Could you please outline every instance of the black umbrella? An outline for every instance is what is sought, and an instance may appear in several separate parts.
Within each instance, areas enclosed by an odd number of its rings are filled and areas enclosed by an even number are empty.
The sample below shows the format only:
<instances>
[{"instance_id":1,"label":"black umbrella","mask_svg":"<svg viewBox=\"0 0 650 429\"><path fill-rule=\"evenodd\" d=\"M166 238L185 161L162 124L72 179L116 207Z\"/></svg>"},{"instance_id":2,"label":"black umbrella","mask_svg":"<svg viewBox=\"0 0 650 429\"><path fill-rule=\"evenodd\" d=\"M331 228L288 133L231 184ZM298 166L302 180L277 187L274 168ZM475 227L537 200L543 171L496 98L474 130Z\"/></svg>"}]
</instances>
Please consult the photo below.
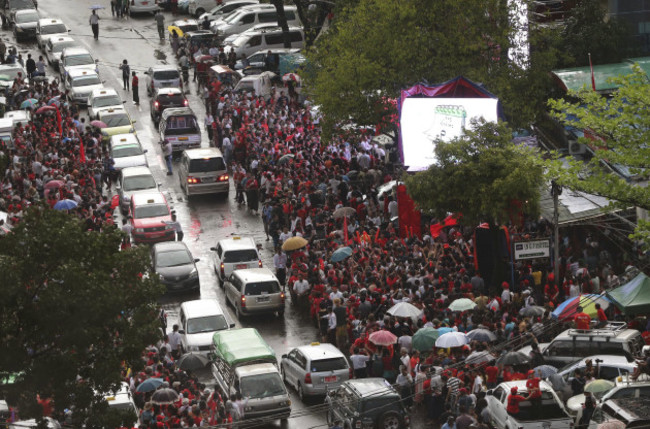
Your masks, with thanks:
<instances>
[{"instance_id":1,"label":"black umbrella","mask_svg":"<svg viewBox=\"0 0 650 429\"><path fill-rule=\"evenodd\" d=\"M205 356L200 354L191 353L187 353L182 355L176 363L177 368L187 371L197 370L205 367L209 363L209 359Z\"/></svg>"},{"instance_id":2,"label":"black umbrella","mask_svg":"<svg viewBox=\"0 0 650 429\"><path fill-rule=\"evenodd\" d=\"M519 365L524 364L529 362L530 358L526 354L519 352L508 352L503 355L497 359L497 364L510 365Z\"/></svg>"},{"instance_id":3,"label":"black umbrella","mask_svg":"<svg viewBox=\"0 0 650 429\"><path fill-rule=\"evenodd\" d=\"M485 342L491 342L496 341L497 337L494 333L486 329L480 328L473 330L466 334L469 339L474 341Z\"/></svg>"},{"instance_id":4,"label":"black umbrella","mask_svg":"<svg viewBox=\"0 0 650 429\"><path fill-rule=\"evenodd\" d=\"M520 310L520 314L526 317L539 317L543 316L546 311L547 310L543 307L539 306L527 306L529 307L525 307Z\"/></svg>"},{"instance_id":5,"label":"black umbrella","mask_svg":"<svg viewBox=\"0 0 650 429\"><path fill-rule=\"evenodd\" d=\"M175 402L179 399L179 394L174 390L170 388L161 388L163 389L156 390L153 394L151 398L151 402L161 405L167 404L171 404Z\"/></svg>"}]
</instances>

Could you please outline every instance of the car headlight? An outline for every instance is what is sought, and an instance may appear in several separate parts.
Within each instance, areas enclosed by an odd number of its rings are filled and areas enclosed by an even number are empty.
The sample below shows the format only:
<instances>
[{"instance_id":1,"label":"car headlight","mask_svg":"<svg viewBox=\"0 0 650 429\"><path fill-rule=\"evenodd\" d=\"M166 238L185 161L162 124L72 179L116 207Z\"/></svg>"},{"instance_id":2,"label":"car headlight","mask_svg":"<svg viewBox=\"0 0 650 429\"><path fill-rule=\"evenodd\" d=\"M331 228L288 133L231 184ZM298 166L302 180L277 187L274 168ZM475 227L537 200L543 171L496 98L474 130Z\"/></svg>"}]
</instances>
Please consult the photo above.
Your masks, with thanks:
<instances>
[{"instance_id":1,"label":"car headlight","mask_svg":"<svg viewBox=\"0 0 650 429\"><path fill-rule=\"evenodd\" d=\"M188 351L199 351L199 347L198 346L188 345L187 348Z\"/></svg>"},{"instance_id":2,"label":"car headlight","mask_svg":"<svg viewBox=\"0 0 650 429\"><path fill-rule=\"evenodd\" d=\"M198 275L198 271L195 267L190 273L189 277L197 277Z\"/></svg>"},{"instance_id":3,"label":"car headlight","mask_svg":"<svg viewBox=\"0 0 650 429\"><path fill-rule=\"evenodd\" d=\"M140 233L144 233L144 228L135 228L135 232Z\"/></svg>"}]
</instances>

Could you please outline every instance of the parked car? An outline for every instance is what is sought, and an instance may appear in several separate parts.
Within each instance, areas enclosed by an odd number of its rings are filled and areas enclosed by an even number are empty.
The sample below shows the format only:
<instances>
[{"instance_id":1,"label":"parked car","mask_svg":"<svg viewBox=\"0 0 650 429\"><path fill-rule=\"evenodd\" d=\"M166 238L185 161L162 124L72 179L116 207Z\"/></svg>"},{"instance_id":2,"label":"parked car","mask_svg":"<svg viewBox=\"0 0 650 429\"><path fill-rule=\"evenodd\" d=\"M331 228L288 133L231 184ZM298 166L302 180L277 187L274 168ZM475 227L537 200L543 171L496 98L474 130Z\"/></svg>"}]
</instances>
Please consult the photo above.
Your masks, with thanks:
<instances>
[{"instance_id":1,"label":"parked car","mask_svg":"<svg viewBox=\"0 0 650 429\"><path fill-rule=\"evenodd\" d=\"M329 391L326 397L327 415L327 423L332 427L337 421L347 428L361 428L404 429L410 426L410 416L403 403L399 394L384 378L375 378L354 379L344 382L339 388Z\"/></svg>"},{"instance_id":2,"label":"parked car","mask_svg":"<svg viewBox=\"0 0 650 429\"><path fill-rule=\"evenodd\" d=\"M120 207L123 213L126 213L130 205L132 196L138 192L153 192L158 191L158 184L149 168L145 167L128 167L121 170L116 186L120 202Z\"/></svg>"},{"instance_id":3,"label":"parked car","mask_svg":"<svg viewBox=\"0 0 650 429\"><path fill-rule=\"evenodd\" d=\"M280 317L284 316L285 306L285 295L279 282L275 275L267 268L251 268L249 269L239 269L234 271L227 279L224 283L224 292L226 296L226 300L234 307L237 318L241 319L243 315L267 313L275 313Z\"/></svg>"},{"instance_id":4,"label":"parked car","mask_svg":"<svg viewBox=\"0 0 650 429\"><path fill-rule=\"evenodd\" d=\"M147 150L143 149L137 136L131 133L114 135L110 138L109 153L114 162L114 168L118 172L125 168L132 167L148 167L148 162L145 155Z\"/></svg>"},{"instance_id":5,"label":"parked car","mask_svg":"<svg viewBox=\"0 0 650 429\"><path fill-rule=\"evenodd\" d=\"M174 241L175 237L175 232L173 227L165 222L171 222L171 211L166 199L161 192L143 192L132 195L129 212L130 216L129 221L133 229L132 235L133 241L137 244L146 243L150 244L165 241Z\"/></svg>"},{"instance_id":6,"label":"parked car","mask_svg":"<svg viewBox=\"0 0 650 429\"><path fill-rule=\"evenodd\" d=\"M237 269L242 269L262 267L262 263L257 246L252 237L244 237L234 236L236 237L227 238L220 240L215 247L210 248L215 254L214 267L215 273L219 279L222 286L224 281Z\"/></svg>"},{"instance_id":7,"label":"parked car","mask_svg":"<svg viewBox=\"0 0 650 429\"><path fill-rule=\"evenodd\" d=\"M23 10L16 11L14 18L14 24L13 33L17 42L19 42L36 38L37 30L37 24L40 18L38 12L34 9L25 9Z\"/></svg>"},{"instance_id":8,"label":"parked car","mask_svg":"<svg viewBox=\"0 0 650 429\"><path fill-rule=\"evenodd\" d=\"M192 195L199 194L203 194L216 193L227 197L229 191L230 185L228 172L221 151L213 147L208 148L188 149L183 152L178 170L179 179L181 186L188 198Z\"/></svg>"},{"instance_id":9,"label":"parked car","mask_svg":"<svg viewBox=\"0 0 650 429\"><path fill-rule=\"evenodd\" d=\"M284 383L294 387L302 401L305 396L325 395L330 390L337 388L346 381L353 378L353 371L345 356L338 348L331 344L321 344L316 342L311 344L294 348L289 353L282 356L280 365Z\"/></svg>"},{"instance_id":10,"label":"parked car","mask_svg":"<svg viewBox=\"0 0 650 429\"><path fill-rule=\"evenodd\" d=\"M170 241L157 243L152 247L151 254L153 269L159 276L161 281L167 288L167 292L180 292L196 290L200 287L198 270L195 263L200 260L193 257L185 242L179 241Z\"/></svg>"},{"instance_id":11,"label":"parked car","mask_svg":"<svg viewBox=\"0 0 650 429\"><path fill-rule=\"evenodd\" d=\"M53 37L49 38L45 44L45 56L49 64L53 66L55 70L59 70L61 56L64 49L70 47L79 47L79 44L73 38L65 36L59 37Z\"/></svg>"},{"instance_id":12,"label":"parked car","mask_svg":"<svg viewBox=\"0 0 650 429\"><path fill-rule=\"evenodd\" d=\"M180 327L179 332L181 336L181 344L184 352L188 352L199 353L207 357L210 350L214 333L234 328L235 324L230 322L219 303L216 299L201 299L182 302L180 307L179 316Z\"/></svg>"},{"instance_id":13,"label":"parked car","mask_svg":"<svg viewBox=\"0 0 650 429\"><path fill-rule=\"evenodd\" d=\"M158 5L158 0L131 0L128 11L130 16L137 13L151 13L153 14L160 9Z\"/></svg>"},{"instance_id":14,"label":"parked car","mask_svg":"<svg viewBox=\"0 0 650 429\"><path fill-rule=\"evenodd\" d=\"M647 429L650 425L650 399L646 397L642 398L636 398L614 399L608 400L596 406L588 426L589 429L598 429L606 427L610 421L613 427L620 427L618 423L622 423L626 429Z\"/></svg>"},{"instance_id":15,"label":"parked car","mask_svg":"<svg viewBox=\"0 0 650 429\"><path fill-rule=\"evenodd\" d=\"M181 88L181 76L177 67L172 65L158 65L149 68L145 73L146 76L145 81L146 91L147 89L147 95L152 96L158 88Z\"/></svg>"},{"instance_id":16,"label":"parked car","mask_svg":"<svg viewBox=\"0 0 650 429\"><path fill-rule=\"evenodd\" d=\"M100 112L104 112L109 110L122 109L125 102L115 90L111 88L100 88L102 89L93 90L90 94L87 102L88 110L88 114L91 120L99 119Z\"/></svg>"},{"instance_id":17,"label":"parked car","mask_svg":"<svg viewBox=\"0 0 650 429\"><path fill-rule=\"evenodd\" d=\"M157 88L154 92L154 94L150 101L150 116L155 125L158 126L163 111L168 108L183 107L189 107L189 102L181 89L177 88L165 87L167 88Z\"/></svg>"},{"instance_id":18,"label":"parked car","mask_svg":"<svg viewBox=\"0 0 650 429\"><path fill-rule=\"evenodd\" d=\"M68 99L80 105L87 105L89 97L93 91L103 89L103 82L97 73L93 71L82 69L73 69L67 73L64 83L64 87L68 92Z\"/></svg>"},{"instance_id":19,"label":"parked car","mask_svg":"<svg viewBox=\"0 0 650 429\"><path fill-rule=\"evenodd\" d=\"M253 55L257 51L284 48L284 34L282 29L272 28L261 29L254 31L247 31L240 34L225 47L226 53L233 49L237 57ZM289 29L289 36L292 48L302 48L304 43L304 34L302 29L297 27L293 27Z\"/></svg>"},{"instance_id":20,"label":"parked car","mask_svg":"<svg viewBox=\"0 0 650 429\"><path fill-rule=\"evenodd\" d=\"M2 14L3 26L10 25L14 23L15 17L16 12L20 10L30 9L34 10L38 8L35 3L31 0L4 0L2 3L4 6L2 10Z\"/></svg>"},{"instance_id":21,"label":"parked car","mask_svg":"<svg viewBox=\"0 0 650 429\"><path fill-rule=\"evenodd\" d=\"M93 71L99 74L99 70L95 60L87 49L76 47L67 47L62 51L60 63L60 71L61 81L64 81L67 74L72 70L79 69Z\"/></svg>"},{"instance_id":22,"label":"parked car","mask_svg":"<svg viewBox=\"0 0 650 429\"><path fill-rule=\"evenodd\" d=\"M194 12L192 12L192 2L191 0L189 9L192 14L197 17L199 21L203 21L206 16L209 22L227 15L240 8L248 5L259 4L259 0L236 0L225 2L211 9L205 7L206 0L196 0L194 8ZM199 13L202 9L204 12Z\"/></svg>"},{"instance_id":23,"label":"parked car","mask_svg":"<svg viewBox=\"0 0 650 429\"><path fill-rule=\"evenodd\" d=\"M105 141L109 140L111 136L119 134L130 133L135 133L134 123L137 121L131 119L127 111L122 107L118 108L105 110L98 112L98 119L106 124L106 127L101 129L101 133Z\"/></svg>"},{"instance_id":24,"label":"parked car","mask_svg":"<svg viewBox=\"0 0 650 429\"><path fill-rule=\"evenodd\" d=\"M44 50L49 39L68 36L69 30L62 20L55 18L49 18L45 19L39 19L37 26L37 42L39 49Z\"/></svg>"}]
</instances>

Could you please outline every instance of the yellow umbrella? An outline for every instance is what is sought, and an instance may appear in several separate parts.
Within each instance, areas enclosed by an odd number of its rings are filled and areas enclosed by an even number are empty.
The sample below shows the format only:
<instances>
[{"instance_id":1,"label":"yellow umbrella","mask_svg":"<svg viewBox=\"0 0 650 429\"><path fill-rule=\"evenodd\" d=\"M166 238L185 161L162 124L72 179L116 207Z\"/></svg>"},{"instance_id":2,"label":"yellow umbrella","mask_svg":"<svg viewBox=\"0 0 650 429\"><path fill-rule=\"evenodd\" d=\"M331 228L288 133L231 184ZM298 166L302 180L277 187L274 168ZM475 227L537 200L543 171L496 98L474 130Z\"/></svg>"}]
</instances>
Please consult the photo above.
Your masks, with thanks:
<instances>
[{"instance_id":1,"label":"yellow umbrella","mask_svg":"<svg viewBox=\"0 0 650 429\"><path fill-rule=\"evenodd\" d=\"M169 27L168 25L168 30L171 34L173 29L174 30L175 30L179 37L183 37L184 34L182 30L177 26L170 25Z\"/></svg>"},{"instance_id":2,"label":"yellow umbrella","mask_svg":"<svg viewBox=\"0 0 650 429\"><path fill-rule=\"evenodd\" d=\"M303 238L298 236L295 236L288 239L283 243L282 248L283 250L287 251L291 251L300 249L304 247L308 244L307 240Z\"/></svg>"}]
</instances>

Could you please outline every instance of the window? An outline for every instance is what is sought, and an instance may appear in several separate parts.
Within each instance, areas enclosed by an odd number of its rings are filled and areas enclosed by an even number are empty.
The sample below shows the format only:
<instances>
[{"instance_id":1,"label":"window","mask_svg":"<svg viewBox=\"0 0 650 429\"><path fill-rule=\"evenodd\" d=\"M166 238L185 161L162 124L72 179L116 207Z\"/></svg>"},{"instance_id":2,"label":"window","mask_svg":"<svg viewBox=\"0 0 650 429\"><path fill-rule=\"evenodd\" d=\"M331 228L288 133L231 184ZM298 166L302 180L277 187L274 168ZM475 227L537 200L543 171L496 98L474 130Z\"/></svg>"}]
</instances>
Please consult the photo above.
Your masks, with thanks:
<instances>
[{"instance_id":1,"label":"window","mask_svg":"<svg viewBox=\"0 0 650 429\"><path fill-rule=\"evenodd\" d=\"M298 31L293 31L295 32L290 32L290 38L292 43L295 42L303 42L303 37L302 33Z\"/></svg>"},{"instance_id":2,"label":"window","mask_svg":"<svg viewBox=\"0 0 650 429\"><path fill-rule=\"evenodd\" d=\"M573 356L573 343L569 341L556 341L549 345L548 349L546 350L549 356L566 356L570 357Z\"/></svg>"},{"instance_id":3,"label":"window","mask_svg":"<svg viewBox=\"0 0 650 429\"><path fill-rule=\"evenodd\" d=\"M265 282L253 282L246 284L245 295L250 296L263 295L272 294L280 292L280 288L278 282L274 281L267 281Z\"/></svg>"},{"instance_id":4,"label":"window","mask_svg":"<svg viewBox=\"0 0 650 429\"><path fill-rule=\"evenodd\" d=\"M209 316L197 318L193 318L188 320L187 330L186 334L192 334L210 332L228 329L228 323L223 315L219 314L220 315Z\"/></svg>"},{"instance_id":5,"label":"window","mask_svg":"<svg viewBox=\"0 0 650 429\"><path fill-rule=\"evenodd\" d=\"M337 358L332 358L326 359L312 360L311 365L311 372L328 372L338 370L347 369L348 367L347 363L344 357Z\"/></svg>"},{"instance_id":6,"label":"window","mask_svg":"<svg viewBox=\"0 0 650 429\"><path fill-rule=\"evenodd\" d=\"M191 159L189 166L189 173L224 171L226 168L223 158L219 157L213 157L215 158L199 159Z\"/></svg>"},{"instance_id":7,"label":"window","mask_svg":"<svg viewBox=\"0 0 650 429\"><path fill-rule=\"evenodd\" d=\"M598 378L606 379L608 380L612 380L619 376L619 370L617 367L601 366L599 370L599 374ZM626 371L620 371L623 372L628 372Z\"/></svg>"},{"instance_id":8,"label":"window","mask_svg":"<svg viewBox=\"0 0 650 429\"><path fill-rule=\"evenodd\" d=\"M153 175L148 175L132 176L126 177L123 181L123 187L122 185L124 191L136 191L150 189L154 189L158 187Z\"/></svg>"},{"instance_id":9,"label":"window","mask_svg":"<svg viewBox=\"0 0 650 429\"><path fill-rule=\"evenodd\" d=\"M180 76L178 71L176 70L163 70L159 71L155 71L153 74L153 79L156 80L172 80L179 79Z\"/></svg>"},{"instance_id":10,"label":"window","mask_svg":"<svg viewBox=\"0 0 650 429\"><path fill-rule=\"evenodd\" d=\"M289 22L295 20L296 18L295 13L292 11L285 11L286 20Z\"/></svg>"},{"instance_id":11,"label":"window","mask_svg":"<svg viewBox=\"0 0 650 429\"><path fill-rule=\"evenodd\" d=\"M257 261L259 258L256 250L252 249L245 250L231 250L224 254L223 258L223 262L228 263L235 263L244 262Z\"/></svg>"},{"instance_id":12,"label":"window","mask_svg":"<svg viewBox=\"0 0 650 429\"><path fill-rule=\"evenodd\" d=\"M539 415L544 416L544 419L550 419L548 420L556 419L569 418L568 416L556 401L551 392L542 392L541 405L541 409L536 413L532 413L532 405L530 401L524 401L520 403L520 412L517 417L517 420L521 422L529 421L533 421L533 415Z\"/></svg>"},{"instance_id":13,"label":"window","mask_svg":"<svg viewBox=\"0 0 650 429\"><path fill-rule=\"evenodd\" d=\"M240 21L240 24L250 24L254 23L255 19L255 14L253 13L245 15L244 15Z\"/></svg>"},{"instance_id":14,"label":"window","mask_svg":"<svg viewBox=\"0 0 650 429\"><path fill-rule=\"evenodd\" d=\"M240 383L240 391L242 396L252 399L264 398L274 396L286 394L286 390L282 381L278 373L272 373L253 375L241 378Z\"/></svg>"},{"instance_id":15,"label":"window","mask_svg":"<svg viewBox=\"0 0 650 429\"><path fill-rule=\"evenodd\" d=\"M304 355L298 351L296 351L295 360L296 364L302 369L306 369L307 363L307 361Z\"/></svg>"},{"instance_id":16,"label":"window","mask_svg":"<svg viewBox=\"0 0 650 429\"><path fill-rule=\"evenodd\" d=\"M262 36L259 35L251 37L246 45L250 47L259 46L261 43L261 37Z\"/></svg>"},{"instance_id":17,"label":"window","mask_svg":"<svg viewBox=\"0 0 650 429\"><path fill-rule=\"evenodd\" d=\"M623 348L624 344L619 342L599 342L599 350L594 350L594 354L606 354L619 355L623 354Z\"/></svg>"},{"instance_id":18,"label":"window","mask_svg":"<svg viewBox=\"0 0 650 429\"><path fill-rule=\"evenodd\" d=\"M282 45L283 43L283 37L282 33L278 32L279 33L269 34L265 36L267 45Z\"/></svg>"},{"instance_id":19,"label":"window","mask_svg":"<svg viewBox=\"0 0 650 429\"><path fill-rule=\"evenodd\" d=\"M198 125L196 119L193 115L185 115L181 116L170 116L167 120L167 127L164 134L171 135L178 135L194 133L198 133L199 131Z\"/></svg>"},{"instance_id":20,"label":"window","mask_svg":"<svg viewBox=\"0 0 650 429\"><path fill-rule=\"evenodd\" d=\"M135 211L134 216L135 219L141 219L145 218L158 217L169 216L169 211L168 207L164 204L147 204L147 205L135 207Z\"/></svg>"},{"instance_id":21,"label":"window","mask_svg":"<svg viewBox=\"0 0 650 429\"><path fill-rule=\"evenodd\" d=\"M53 25L49 25L41 28L40 30L41 34L46 35L52 34L67 33L67 29L64 24L57 24Z\"/></svg>"},{"instance_id":22,"label":"window","mask_svg":"<svg viewBox=\"0 0 650 429\"><path fill-rule=\"evenodd\" d=\"M193 260L189 252L183 249L178 250L168 251L159 253L156 263L156 268L174 267L193 264Z\"/></svg>"},{"instance_id":23,"label":"window","mask_svg":"<svg viewBox=\"0 0 650 429\"><path fill-rule=\"evenodd\" d=\"M277 12L273 11L274 12L268 12L260 13L259 16L259 22L262 23L272 23L277 22ZM287 15L287 20L289 20L288 16Z\"/></svg>"},{"instance_id":24,"label":"window","mask_svg":"<svg viewBox=\"0 0 650 429\"><path fill-rule=\"evenodd\" d=\"M121 158L125 157L138 156L143 154L142 148L138 145L119 145L113 149L112 154L113 158Z\"/></svg>"}]
</instances>

